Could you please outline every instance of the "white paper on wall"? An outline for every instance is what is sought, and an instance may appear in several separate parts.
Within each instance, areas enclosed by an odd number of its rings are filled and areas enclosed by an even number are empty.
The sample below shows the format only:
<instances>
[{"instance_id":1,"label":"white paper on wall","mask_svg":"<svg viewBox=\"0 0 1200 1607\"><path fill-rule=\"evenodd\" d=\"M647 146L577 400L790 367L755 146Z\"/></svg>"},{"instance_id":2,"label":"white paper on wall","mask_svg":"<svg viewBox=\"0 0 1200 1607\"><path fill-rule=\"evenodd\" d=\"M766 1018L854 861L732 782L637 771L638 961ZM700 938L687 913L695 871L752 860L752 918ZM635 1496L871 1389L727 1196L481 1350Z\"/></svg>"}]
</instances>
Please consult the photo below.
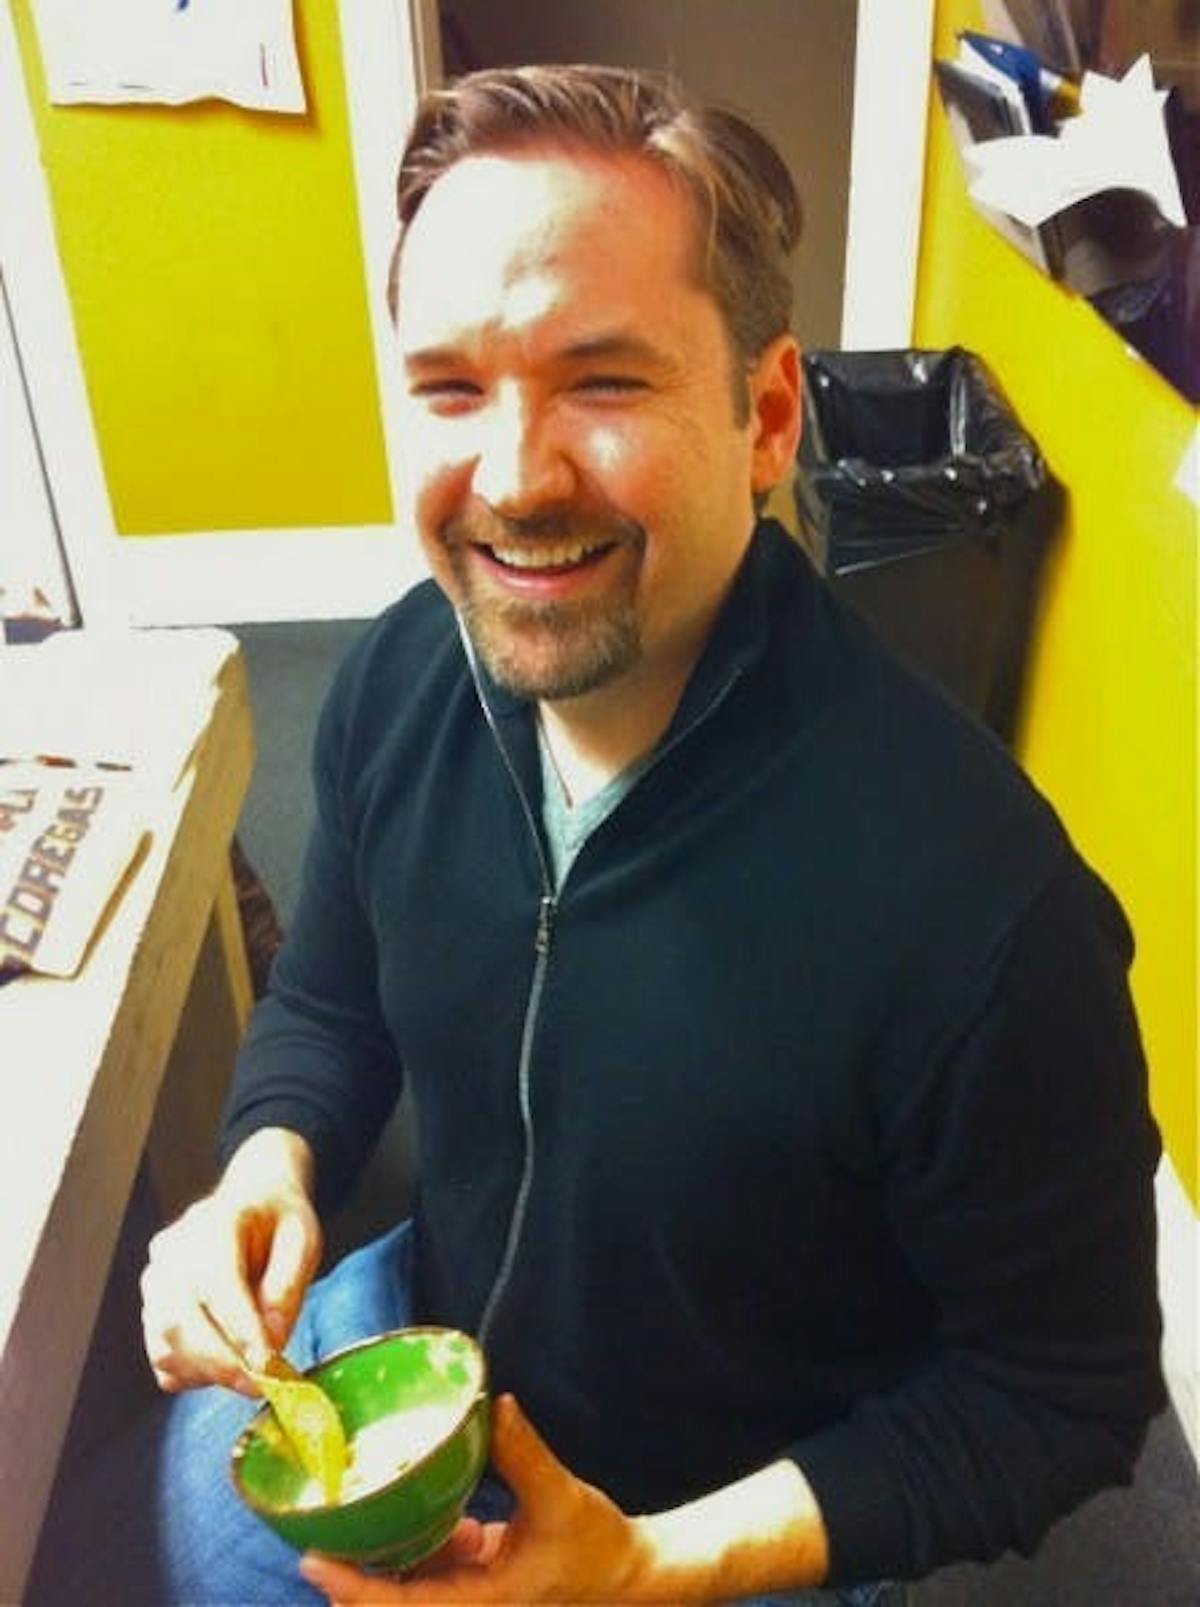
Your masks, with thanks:
<instances>
[{"instance_id":1,"label":"white paper on wall","mask_svg":"<svg viewBox=\"0 0 1200 1607\"><path fill-rule=\"evenodd\" d=\"M291 0L31 0L51 102L59 103L159 103L175 105L211 97L254 109L300 114L307 108L295 43Z\"/></svg>"}]
</instances>

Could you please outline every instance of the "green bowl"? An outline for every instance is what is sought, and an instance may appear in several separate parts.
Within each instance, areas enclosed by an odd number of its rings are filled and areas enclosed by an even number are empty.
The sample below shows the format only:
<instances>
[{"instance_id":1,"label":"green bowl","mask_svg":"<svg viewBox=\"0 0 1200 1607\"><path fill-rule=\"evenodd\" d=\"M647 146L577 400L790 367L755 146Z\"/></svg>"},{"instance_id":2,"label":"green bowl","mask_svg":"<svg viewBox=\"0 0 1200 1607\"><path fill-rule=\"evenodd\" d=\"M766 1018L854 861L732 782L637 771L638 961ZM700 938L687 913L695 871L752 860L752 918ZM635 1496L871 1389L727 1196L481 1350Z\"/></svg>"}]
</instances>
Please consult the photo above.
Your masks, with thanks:
<instances>
[{"instance_id":1,"label":"green bowl","mask_svg":"<svg viewBox=\"0 0 1200 1607\"><path fill-rule=\"evenodd\" d=\"M395 1430L402 1441L405 1428L443 1416L440 1435L417 1456L359 1493L349 1490L337 1504L310 1504L304 1492L311 1482L292 1454L269 1407L264 1407L241 1434L232 1452L231 1475L239 1497L274 1531L298 1550L314 1549L352 1562L392 1570L410 1568L445 1542L484 1470L490 1438L490 1414L485 1360L473 1338L452 1328L414 1327L371 1338L332 1355L304 1374L322 1387L336 1405L353 1452L357 1435L382 1419L395 1417Z\"/></svg>"}]
</instances>

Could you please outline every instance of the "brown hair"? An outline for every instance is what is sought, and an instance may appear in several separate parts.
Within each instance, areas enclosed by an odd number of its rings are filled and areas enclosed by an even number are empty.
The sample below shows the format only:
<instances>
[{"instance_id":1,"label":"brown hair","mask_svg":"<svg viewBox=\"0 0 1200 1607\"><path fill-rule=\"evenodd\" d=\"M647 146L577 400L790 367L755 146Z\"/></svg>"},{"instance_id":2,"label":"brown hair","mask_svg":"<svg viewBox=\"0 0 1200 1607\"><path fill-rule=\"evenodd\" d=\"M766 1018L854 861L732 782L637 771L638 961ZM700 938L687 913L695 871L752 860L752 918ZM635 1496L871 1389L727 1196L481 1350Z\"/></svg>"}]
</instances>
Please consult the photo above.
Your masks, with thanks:
<instances>
[{"instance_id":1,"label":"brown hair","mask_svg":"<svg viewBox=\"0 0 1200 1607\"><path fill-rule=\"evenodd\" d=\"M538 65L477 71L423 98L402 158L397 187L397 207L401 227L389 273L388 306L396 317L398 267L405 233L434 182L462 158L539 145L617 155L636 155L653 160L692 197L702 229L700 280L716 299L738 358L748 366L773 339L790 328L792 285L788 259L801 234L801 207L791 176L775 148L747 122L729 111L693 104L673 80L622 67Z\"/></svg>"}]
</instances>

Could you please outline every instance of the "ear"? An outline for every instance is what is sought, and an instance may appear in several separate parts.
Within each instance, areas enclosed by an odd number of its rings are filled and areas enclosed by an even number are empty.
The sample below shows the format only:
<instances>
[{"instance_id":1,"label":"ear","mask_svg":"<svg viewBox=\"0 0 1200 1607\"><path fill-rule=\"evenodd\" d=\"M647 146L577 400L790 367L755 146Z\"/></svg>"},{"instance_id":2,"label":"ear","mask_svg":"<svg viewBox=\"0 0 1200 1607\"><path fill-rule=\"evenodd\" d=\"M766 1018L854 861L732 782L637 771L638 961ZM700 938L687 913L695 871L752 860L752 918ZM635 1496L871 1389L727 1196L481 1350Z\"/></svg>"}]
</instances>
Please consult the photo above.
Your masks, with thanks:
<instances>
[{"instance_id":1,"label":"ear","mask_svg":"<svg viewBox=\"0 0 1200 1607\"><path fill-rule=\"evenodd\" d=\"M770 343L760 355L750 376L753 439L752 458L752 491L767 492L791 473L801 433L801 407L802 371L798 344L790 334L782 334Z\"/></svg>"}]
</instances>

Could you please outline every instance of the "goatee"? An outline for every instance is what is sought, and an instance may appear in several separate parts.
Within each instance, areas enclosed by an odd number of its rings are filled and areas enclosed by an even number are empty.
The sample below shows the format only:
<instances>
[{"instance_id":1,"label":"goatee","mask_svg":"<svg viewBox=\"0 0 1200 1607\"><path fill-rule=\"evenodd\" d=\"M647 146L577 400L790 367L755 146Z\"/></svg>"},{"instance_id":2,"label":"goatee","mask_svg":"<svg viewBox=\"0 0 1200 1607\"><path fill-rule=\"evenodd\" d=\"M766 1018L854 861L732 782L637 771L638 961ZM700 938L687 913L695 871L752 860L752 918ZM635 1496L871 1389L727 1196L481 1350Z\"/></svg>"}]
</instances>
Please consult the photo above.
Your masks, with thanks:
<instances>
[{"instance_id":1,"label":"goatee","mask_svg":"<svg viewBox=\"0 0 1200 1607\"><path fill-rule=\"evenodd\" d=\"M622 518L562 509L522 521L508 520L487 512L472 512L451 522L442 533L455 577L460 616L477 655L497 684L514 695L543 701L579 697L607 684L634 666L641 656L641 639L635 604L637 575L646 540L640 526ZM470 552L471 547L498 549L539 542L579 542L589 548L623 548L624 570L607 594L573 601L530 601L517 598L499 598L477 583Z\"/></svg>"}]
</instances>

